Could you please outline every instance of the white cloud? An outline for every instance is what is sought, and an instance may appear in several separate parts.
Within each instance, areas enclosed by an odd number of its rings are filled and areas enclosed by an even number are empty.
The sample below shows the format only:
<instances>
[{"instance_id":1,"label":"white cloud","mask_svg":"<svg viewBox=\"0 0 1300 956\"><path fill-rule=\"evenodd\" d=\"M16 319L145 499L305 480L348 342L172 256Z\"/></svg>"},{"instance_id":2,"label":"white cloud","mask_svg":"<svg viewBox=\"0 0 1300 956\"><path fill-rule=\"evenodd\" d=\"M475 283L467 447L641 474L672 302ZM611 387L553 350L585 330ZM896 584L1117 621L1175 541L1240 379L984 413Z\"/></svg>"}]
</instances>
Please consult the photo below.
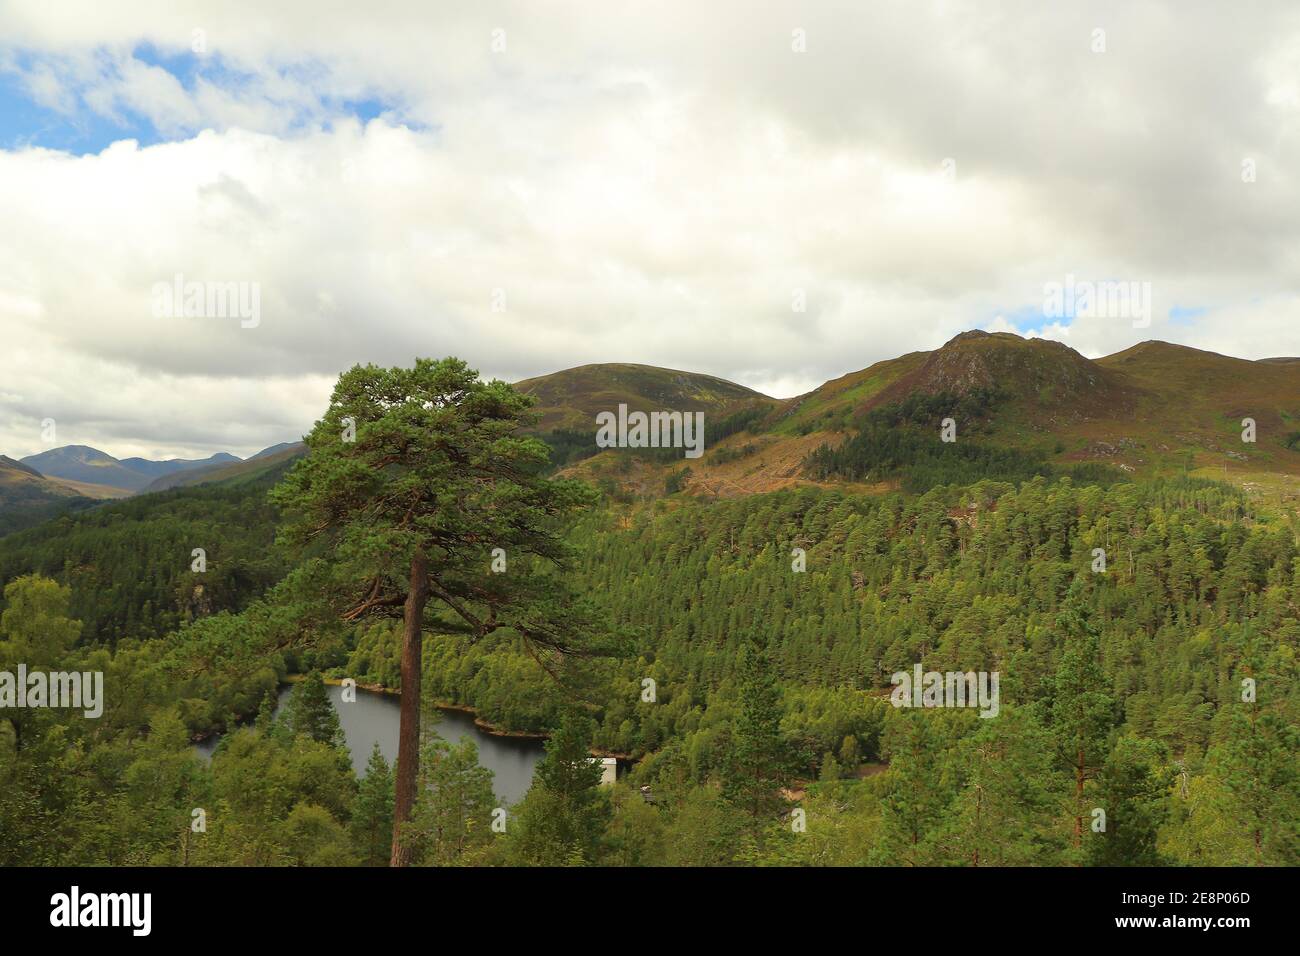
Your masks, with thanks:
<instances>
[{"instance_id":1,"label":"white cloud","mask_svg":"<svg viewBox=\"0 0 1300 956\"><path fill-rule=\"evenodd\" d=\"M486 373L514 379L593 361L633 361L700 370L789 394L883 358L937 345L967 327L999 328L1042 301L1044 283L1073 276L1151 282L1155 311L1150 329L1098 318L1033 328L1095 356L1159 337L1248 357L1300 353L1300 226L1295 66L1300 34L1291 4L1258 5L1248 17L1166 3L1092 5L1075 13L1037 4L722 4L599 8L574 4L477 4L440 15L426 4L382 1L342 10L307 2L167 4L139 0L111 5L12 3L0 10L0 59L48 109L146 117L172 141L144 148L127 141L84 157L37 149L0 150L0 326L11 348L0 354L0 451L35 452L39 420L56 412L83 441L114 452L250 450L300 434L322 408L333 376L354 362L408 363L415 355L460 354ZM255 330L221 319L154 320L149 311L152 284L182 272L188 279L260 283L263 321ZM134 54L143 42L172 57L189 50L194 29L203 29L210 61L189 84ZM341 102L372 98L390 110L365 126L346 117ZM1171 307L1208 309L1185 325L1166 321ZM1090 52L1091 29L1106 26L1107 53ZM791 51L792 28L807 30L807 53ZM1241 182L1242 159L1257 163L1257 182ZM492 30L505 29L506 51L492 52ZM491 310L497 288L508 309Z\"/></svg>"}]
</instances>

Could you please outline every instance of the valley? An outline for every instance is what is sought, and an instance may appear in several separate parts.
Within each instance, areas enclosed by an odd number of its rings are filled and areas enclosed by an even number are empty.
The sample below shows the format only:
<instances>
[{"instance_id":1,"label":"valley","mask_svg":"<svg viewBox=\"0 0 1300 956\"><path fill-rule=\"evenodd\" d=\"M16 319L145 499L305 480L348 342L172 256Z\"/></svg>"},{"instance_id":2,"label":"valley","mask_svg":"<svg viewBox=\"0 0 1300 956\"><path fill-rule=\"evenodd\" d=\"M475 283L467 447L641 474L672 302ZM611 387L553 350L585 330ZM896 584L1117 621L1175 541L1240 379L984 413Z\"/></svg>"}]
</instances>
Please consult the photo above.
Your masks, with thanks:
<instances>
[{"instance_id":1,"label":"valley","mask_svg":"<svg viewBox=\"0 0 1300 956\"><path fill-rule=\"evenodd\" d=\"M1093 362L1058 343L968 332L935 351L908 354L781 401L712 378L642 366L586 366L512 386L474 382L455 359L392 371L353 370L305 443L273 447L247 461L157 463L169 471L125 499L90 501L22 461L0 460L19 501L53 501L55 518L0 537L5 643L31 640L23 615L39 612L67 636L59 660L105 673L105 715L93 727L41 714L0 726L0 757L27 776L16 807L52 800L122 800L141 821L126 843L97 844L64 817L62 838L38 828L11 852L61 862L122 864L187 860L236 864L389 862L390 806L407 716L393 710L379 750L367 754L331 681L398 690L414 649L404 632L402 574L372 537L404 533L377 481L429 499L440 569L415 656L424 700L472 711L503 732L550 739L531 784L514 776L502 808L480 746L423 735L421 765L433 790L416 790L412 861L486 865L555 865L572 852L601 865L955 865L1155 865L1296 863L1300 789L1292 761L1300 711L1295 670L1300 629L1300 497L1293 425L1300 416L1300 366L1286 359L1249 362L1154 342ZM345 406L357 377L385 374L484 392L464 409L516 409L491 425L490 483L424 448L425 435L466 442L436 402L413 399L410 413L427 419L398 467L392 450L412 434L391 409ZM704 455L688 460L679 448L598 448L595 419L609 400L647 414L680 405L705 417ZM925 672L979 686L981 706L897 708L890 679ZM168 817L198 798L225 810L201 847L176 843ZM630 768L611 788L555 773L588 755L614 753ZM371 489L304 522L311 480L334 494L334 466ZM473 794L454 838L430 827L443 791ZM130 781L171 767L182 773L170 809ZM76 448L67 471L149 469ZM528 528L499 518L498 508L551 499ZM85 743L54 763L37 742L68 733ZM106 759L115 768L97 783L58 768ZM1110 837L1085 836L1091 806L1110 806ZM210 762L190 763L189 740L221 738ZM344 408L360 418L355 450L336 428ZM785 820L802 809L817 839L794 838ZM346 513L352 530L325 541L315 528ZM278 801L258 802L256 780L285 780ZM1254 442L1242 442L1241 418L1255 420ZM950 419L956 441L941 441L940 421ZM352 471L355 454L383 462Z\"/></svg>"}]
</instances>

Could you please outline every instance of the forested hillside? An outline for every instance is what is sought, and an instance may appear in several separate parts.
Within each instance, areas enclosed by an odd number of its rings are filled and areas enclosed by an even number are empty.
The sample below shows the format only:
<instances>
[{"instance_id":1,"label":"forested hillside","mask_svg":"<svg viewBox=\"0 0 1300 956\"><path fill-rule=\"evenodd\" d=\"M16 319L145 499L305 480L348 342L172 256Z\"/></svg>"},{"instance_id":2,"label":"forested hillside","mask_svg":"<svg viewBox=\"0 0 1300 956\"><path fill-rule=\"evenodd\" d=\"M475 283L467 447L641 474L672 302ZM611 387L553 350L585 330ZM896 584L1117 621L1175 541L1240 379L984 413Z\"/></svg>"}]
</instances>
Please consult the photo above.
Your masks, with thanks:
<instances>
[{"instance_id":1,"label":"forested hillside","mask_svg":"<svg viewBox=\"0 0 1300 956\"><path fill-rule=\"evenodd\" d=\"M804 465L819 485L728 498L694 495L682 484L635 496L613 483L601 495L551 476L566 456L512 430L525 405L504 386L481 386L468 411L420 399L409 414L445 416L414 430L397 404L367 441L378 465L357 465L331 419L315 430L317 456L213 484L111 503L0 539L0 664L53 664L105 672L104 717L93 721L51 710L27 711L0 723L0 851L3 862L231 864L387 862L395 776L377 752L362 780L354 775L320 676L402 689L403 597L384 594L397 578L365 519L339 544L318 537L319 516L281 534L307 474L335 488L347 513L432 495L434 541L455 531L438 583L454 612L421 616L423 689L427 702L468 707L497 731L549 734L548 755L504 832L487 826L498 806L472 747L425 737L403 844L404 862L450 864L1292 865L1300 863L1300 683L1300 548L1295 515L1229 484L1198 478L1134 478L1109 467L1049 460L1039 449L1000 444L1007 391L983 386L878 402L848 420L843 442L813 448ZM989 711L902 706L894 685L913 671L997 676L1001 693ZM397 447L439 468L494 468L508 491L416 479L391 463ZM741 439L784 426L759 407L731 413L722 430ZM362 368L343 378L331 416L376 391ZM600 787L586 754L617 754L626 771L615 787ZM308 674L287 713L273 719L274 689L291 673ZM940 442L932 420L945 411L960 419L966 442ZM523 503L516 525L476 526L471 516ZM416 374L467 381L462 362L422 364ZM452 444L477 427L493 455L465 456ZM190 750L189 740L225 731L210 765ZM397 609L387 616L338 612L351 586L365 608ZM196 805L211 811L212 829L200 840L187 824ZM661 450L602 453L610 461L654 463ZM529 602L509 615L509 588L520 588ZM404 536L406 505L396 509L392 541Z\"/></svg>"},{"instance_id":2,"label":"forested hillside","mask_svg":"<svg viewBox=\"0 0 1300 956\"><path fill-rule=\"evenodd\" d=\"M236 610L284 575L286 564L273 551L277 512L266 500L266 492L283 473L282 467L251 482L173 492L105 504L87 513L64 516L32 529L0 538L0 583L34 572L57 579L73 588L72 614L84 623L82 639L112 645L122 638L154 638L170 633L187 620L225 610ZM195 548L204 550L206 567L201 576L193 571Z\"/></svg>"}]
</instances>

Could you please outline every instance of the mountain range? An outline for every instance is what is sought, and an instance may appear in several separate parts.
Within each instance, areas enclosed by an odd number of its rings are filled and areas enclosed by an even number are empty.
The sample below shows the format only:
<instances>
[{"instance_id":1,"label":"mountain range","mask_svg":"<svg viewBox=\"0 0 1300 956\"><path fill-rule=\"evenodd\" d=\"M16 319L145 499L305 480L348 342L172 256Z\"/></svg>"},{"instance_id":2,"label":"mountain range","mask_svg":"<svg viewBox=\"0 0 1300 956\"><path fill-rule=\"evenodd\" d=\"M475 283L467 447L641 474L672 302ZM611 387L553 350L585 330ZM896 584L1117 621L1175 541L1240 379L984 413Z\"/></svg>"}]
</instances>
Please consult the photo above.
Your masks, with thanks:
<instances>
[{"instance_id":1,"label":"mountain range","mask_svg":"<svg viewBox=\"0 0 1300 956\"><path fill-rule=\"evenodd\" d=\"M172 473L239 461L236 456L223 452L201 460L172 459L156 461L135 457L119 460L99 450L83 445L70 445L53 449L21 459L22 463L34 469L47 478L63 479L120 491L141 492L156 479Z\"/></svg>"},{"instance_id":2,"label":"mountain range","mask_svg":"<svg viewBox=\"0 0 1300 956\"><path fill-rule=\"evenodd\" d=\"M808 457L818 450L843 447L872 414L897 417L924 398L935 408L965 407L971 420L958 422L959 440L1036 456L1047 466L1099 465L1121 474L1200 473L1285 499L1300 491L1300 357L1246 360L1153 340L1093 361L1059 341L973 331L959 335L937 350L910 353L831 380L804 395L779 400L716 376L626 363L584 365L515 383L536 400L537 432L553 446L557 462L576 475L642 495L662 494L666 476L681 471L676 489L725 497L767 491L793 484L831 480L867 486L899 483L884 472L862 481L810 476ZM87 446L67 446L15 461L0 455L0 512L12 530L66 509L91 506L92 501L250 476L303 453L304 445L285 441L244 460L224 452L202 460L118 459ZM685 462L669 455L621 456L594 448L594 416L624 403L632 411L698 411L706 413L705 457ZM1255 442L1242 441L1244 418L1254 421Z\"/></svg>"},{"instance_id":3,"label":"mountain range","mask_svg":"<svg viewBox=\"0 0 1300 956\"><path fill-rule=\"evenodd\" d=\"M9 533L72 510L82 510L102 501L225 479L258 472L304 451L303 444L284 442L264 449L245 461L224 451L200 460L172 459L157 461L135 457L120 460L97 449L82 445L63 446L18 460L0 454L0 534Z\"/></svg>"},{"instance_id":4,"label":"mountain range","mask_svg":"<svg viewBox=\"0 0 1300 956\"><path fill-rule=\"evenodd\" d=\"M820 447L839 447L853 435L864 416L882 413L922 396L942 405L978 394L991 403L981 420L958 423L958 440L1031 454L1060 469L1088 465L1102 466L1122 475L1190 474L1227 480L1270 495L1295 496L1300 487L1300 358L1284 357L1247 360L1151 340L1094 361L1058 341L974 330L957 336L939 349L905 354L827 382L808 393L789 399L775 399L714 377L641 366L585 366L517 383L538 398L542 428L592 428L595 414L620 401L637 410L701 410L707 413L705 457L690 461L653 456L615 464L610 454L588 454L568 467L573 474L597 481L612 480L634 494L654 494L668 473L690 467L679 483L685 491L729 497L809 482L808 457ZM1255 422L1255 442L1243 442L1243 419ZM939 419L929 424L937 441Z\"/></svg>"}]
</instances>

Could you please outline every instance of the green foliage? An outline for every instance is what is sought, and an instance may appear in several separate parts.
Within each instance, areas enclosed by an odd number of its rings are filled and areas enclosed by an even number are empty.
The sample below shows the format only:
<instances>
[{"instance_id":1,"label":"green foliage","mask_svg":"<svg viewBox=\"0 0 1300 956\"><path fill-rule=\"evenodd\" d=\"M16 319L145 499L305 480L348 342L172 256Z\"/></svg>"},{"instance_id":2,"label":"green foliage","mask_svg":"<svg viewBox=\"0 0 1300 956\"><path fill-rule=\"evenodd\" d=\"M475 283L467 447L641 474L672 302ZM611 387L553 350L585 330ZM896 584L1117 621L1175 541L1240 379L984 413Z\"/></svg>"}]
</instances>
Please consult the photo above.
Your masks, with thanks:
<instances>
[{"instance_id":1,"label":"green foliage","mask_svg":"<svg viewBox=\"0 0 1300 956\"><path fill-rule=\"evenodd\" d=\"M562 468L598 454L601 450L596 444L596 431L594 426L589 430L583 430L556 428L541 437L550 450L550 463L557 468Z\"/></svg>"},{"instance_id":2,"label":"green foliage","mask_svg":"<svg viewBox=\"0 0 1300 956\"><path fill-rule=\"evenodd\" d=\"M29 672L48 669L65 670L68 654L82 630L82 622L69 618L70 590L49 579L29 574L11 582L4 589L6 608L0 615L0 671L7 672L14 681L21 665L25 665ZM50 710L43 708L20 708L11 704L2 711L12 731L15 752L33 744L33 736L51 723Z\"/></svg>"},{"instance_id":3,"label":"green foliage","mask_svg":"<svg viewBox=\"0 0 1300 956\"><path fill-rule=\"evenodd\" d=\"M492 772L479 765L477 745L469 738L454 746L432 734L424 742L421 756L419 792L410 826L404 833L414 848L414 861L424 865L439 866L472 864L479 861L494 838L491 828L491 815L497 804L492 788Z\"/></svg>"},{"instance_id":4,"label":"green foliage","mask_svg":"<svg viewBox=\"0 0 1300 956\"><path fill-rule=\"evenodd\" d=\"M1165 751L1157 742L1126 736L1117 741L1097 776L1096 805L1105 812L1105 830L1091 832L1087 843L1091 864L1102 866L1155 866L1164 863L1157 850L1158 832L1168 813L1168 794L1174 775Z\"/></svg>"},{"instance_id":5,"label":"green foliage","mask_svg":"<svg viewBox=\"0 0 1300 956\"><path fill-rule=\"evenodd\" d=\"M1244 836L1245 857L1231 861L1256 865L1295 865L1300 856L1300 769L1295 758L1300 751L1300 728L1291 714L1276 706L1263 706L1256 702L1237 701L1221 715L1221 731L1207 758L1213 775L1222 785L1233 819ZM1281 689L1275 680L1268 686Z\"/></svg>"},{"instance_id":6,"label":"green foliage","mask_svg":"<svg viewBox=\"0 0 1300 956\"><path fill-rule=\"evenodd\" d=\"M445 609L425 620L424 689L435 698L476 707L486 719L512 729L556 729L529 795L509 813L507 834L489 836L490 787L468 748L428 747L413 836L425 862L572 865L1062 865L1295 865L1300 862L1300 786L1294 756L1300 746L1300 551L1293 526L1256 512L1239 491L1197 480L1094 485L1043 477L872 497L815 488L708 503L681 496L657 506L590 512L567 526L554 514L542 523L570 561L561 593L586 595L607 629L635 636L630 657L606 660L532 653L537 645L513 626L477 636ZM0 644L4 662L48 659L66 668L104 669L107 700L101 720L34 709L0 725L0 863L87 865L386 863L392 808L391 772L376 753L360 786L324 733L269 719L266 700L289 668L347 666L349 675L396 683L400 633L396 620L341 622L333 601L340 566L319 542L308 542L296 568L275 587L242 590L237 611L214 611L147 640L81 629L78 620L110 621L121 590L91 588L57 552L93 527L89 514L50 529L54 580L34 578L21 560L7 579ZM926 669L1001 672L1001 714L984 721L968 710L895 710L886 698L890 673L920 663ZM256 727L229 732L209 766L194 757L189 736L261 710ZM597 788L590 747L634 757L632 771L613 788ZM449 580L494 589L486 542L460 548L467 561ZM0 543L0 561L35 552L21 534ZM357 560L384 561L359 530ZM492 601L474 594L465 607L483 622ZM807 831L794 834L784 808L805 810ZM511 555L509 575L534 572L533 558ZM806 549L806 572L791 570L793 547ZM193 808L207 810L207 831L191 830ZM126 541L125 518L102 541ZM655 679L656 700L641 699L644 678ZM1106 830L1092 831L1095 808L1106 811ZM1106 551L1106 571L1093 571L1096 548ZM1255 682L1258 698L1243 698L1245 677ZM760 633L765 653L744 649ZM157 497L164 511L182 498Z\"/></svg>"},{"instance_id":7,"label":"green foliage","mask_svg":"<svg viewBox=\"0 0 1300 956\"><path fill-rule=\"evenodd\" d=\"M72 614L85 622L84 640L112 644L124 638L155 638L191 620L221 612L241 610L288 571L285 559L272 548L278 514L265 500L266 490L283 471L281 467L255 481L233 486L211 486L153 494L111 503L0 539L0 582L34 572L55 579L72 589ZM193 573L191 551L202 547L207 553L207 571Z\"/></svg>"},{"instance_id":8,"label":"green foliage","mask_svg":"<svg viewBox=\"0 0 1300 956\"><path fill-rule=\"evenodd\" d=\"M363 866L386 866L390 860L393 819L393 779L391 769L376 742L373 746L364 777L360 781L350 826L353 851Z\"/></svg>"},{"instance_id":9,"label":"green foliage","mask_svg":"<svg viewBox=\"0 0 1300 956\"><path fill-rule=\"evenodd\" d=\"M752 642L742 647L738 670L739 704L724 791L728 799L750 818L752 834L757 838L765 825L778 815L785 803L779 792L788 781L790 759L788 746L781 734L782 709L780 692L771 663L764 650Z\"/></svg>"},{"instance_id":10,"label":"green foliage","mask_svg":"<svg viewBox=\"0 0 1300 956\"><path fill-rule=\"evenodd\" d=\"M338 717L319 671L312 670L295 686L288 704L287 724L293 734L305 736L319 743L341 748L345 746L344 738Z\"/></svg>"},{"instance_id":11,"label":"green foliage","mask_svg":"<svg viewBox=\"0 0 1300 956\"><path fill-rule=\"evenodd\" d=\"M300 546L327 532L331 543L330 584L313 592L333 613L353 622L372 617L401 617L417 560L428 583L431 610L423 625L444 633L466 633L478 638L508 627L541 646L581 654L589 626L559 577L542 572L547 563L562 567L570 553L556 532L556 520L592 503L594 494L580 482L542 477L550 457L544 444L517 431L530 421L529 400L501 382L484 383L460 359L420 360L411 369L357 366L340 376L327 411L305 439L312 453L300 461L270 496L288 512L282 538ZM515 570L504 575L489 572L492 548L503 549Z\"/></svg>"},{"instance_id":12,"label":"green foliage","mask_svg":"<svg viewBox=\"0 0 1300 956\"><path fill-rule=\"evenodd\" d=\"M1099 635L1082 600L1083 586L1081 577L1073 583L1057 617L1057 625L1064 637L1064 646L1046 702L1058 758L1074 779L1075 847L1081 847L1087 810L1085 796L1088 781L1095 776L1108 750L1107 737L1114 724L1116 705L1105 689L1105 678L1101 667Z\"/></svg>"},{"instance_id":13,"label":"green foliage","mask_svg":"<svg viewBox=\"0 0 1300 956\"><path fill-rule=\"evenodd\" d=\"M1062 470L1047 463L1045 452L992 445L974 438L984 431L989 412L1005 397L995 389L981 389L964 395L913 393L904 400L872 410L859 419L857 433L837 447L822 445L805 462L809 475L819 480L834 478L874 482L897 480L905 491L920 494L942 485L967 485L981 480L1020 481L1066 474L1081 482L1109 484L1123 477L1117 470L1093 463ZM958 431L956 441L944 442L940 436L940 423L943 418L953 418Z\"/></svg>"},{"instance_id":14,"label":"green foliage","mask_svg":"<svg viewBox=\"0 0 1300 956\"><path fill-rule=\"evenodd\" d=\"M4 587L5 610L0 615L0 634L5 639L0 646L0 663L10 667L24 662L32 669L58 664L66 652L75 644L82 630L81 622L70 618L71 590L49 579L34 575L28 575L12 581Z\"/></svg>"},{"instance_id":15,"label":"green foliage","mask_svg":"<svg viewBox=\"0 0 1300 956\"><path fill-rule=\"evenodd\" d=\"M231 732L213 757L211 769L212 800L207 809L207 832L194 842L194 861L204 865L336 865L354 862L345 830L356 793L356 782L349 762L339 760L337 749L304 736L266 735L251 728Z\"/></svg>"},{"instance_id":16,"label":"green foliage","mask_svg":"<svg viewBox=\"0 0 1300 956\"><path fill-rule=\"evenodd\" d=\"M515 812L509 828L508 860L515 865L569 865L595 862L610 812L609 801L598 790L602 767L588 757L594 722L574 710L567 710L547 743L545 757L536 767L532 786Z\"/></svg>"}]
</instances>

